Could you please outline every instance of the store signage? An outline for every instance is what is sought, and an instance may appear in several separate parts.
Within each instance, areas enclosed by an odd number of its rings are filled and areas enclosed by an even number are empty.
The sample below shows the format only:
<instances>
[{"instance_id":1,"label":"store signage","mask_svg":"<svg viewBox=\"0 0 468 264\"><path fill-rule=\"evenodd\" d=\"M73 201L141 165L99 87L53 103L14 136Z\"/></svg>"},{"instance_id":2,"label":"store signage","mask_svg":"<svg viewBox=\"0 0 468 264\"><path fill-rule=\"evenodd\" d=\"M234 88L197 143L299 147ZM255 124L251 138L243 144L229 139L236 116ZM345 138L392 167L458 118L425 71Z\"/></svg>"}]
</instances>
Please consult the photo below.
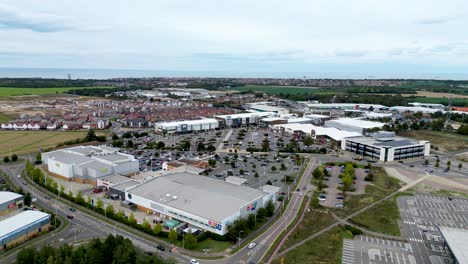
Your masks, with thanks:
<instances>
[{"instance_id":1,"label":"store signage","mask_svg":"<svg viewBox=\"0 0 468 264\"><path fill-rule=\"evenodd\" d=\"M257 206L257 202L255 202L247 206L247 211L252 211L256 210Z\"/></svg>"},{"instance_id":2,"label":"store signage","mask_svg":"<svg viewBox=\"0 0 468 264\"><path fill-rule=\"evenodd\" d=\"M220 230L222 230L222 225L213 221L209 220L211 221L208 221L208 225L209 225L214 228Z\"/></svg>"}]
</instances>

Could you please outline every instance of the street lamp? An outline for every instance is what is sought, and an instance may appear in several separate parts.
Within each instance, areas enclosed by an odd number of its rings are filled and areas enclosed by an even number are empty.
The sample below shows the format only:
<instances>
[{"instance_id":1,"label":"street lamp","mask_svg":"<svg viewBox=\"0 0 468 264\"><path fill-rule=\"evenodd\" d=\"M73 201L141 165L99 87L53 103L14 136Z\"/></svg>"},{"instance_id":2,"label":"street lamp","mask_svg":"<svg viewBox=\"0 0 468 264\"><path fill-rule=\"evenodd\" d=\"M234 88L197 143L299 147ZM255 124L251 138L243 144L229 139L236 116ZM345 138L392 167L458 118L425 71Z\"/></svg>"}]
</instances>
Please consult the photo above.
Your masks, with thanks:
<instances>
[{"instance_id":1,"label":"street lamp","mask_svg":"<svg viewBox=\"0 0 468 264\"><path fill-rule=\"evenodd\" d=\"M240 236L242 232L243 234L243 231L241 230L239 230L238 244L238 248L240 248L240 243L241 237Z\"/></svg>"}]
</instances>

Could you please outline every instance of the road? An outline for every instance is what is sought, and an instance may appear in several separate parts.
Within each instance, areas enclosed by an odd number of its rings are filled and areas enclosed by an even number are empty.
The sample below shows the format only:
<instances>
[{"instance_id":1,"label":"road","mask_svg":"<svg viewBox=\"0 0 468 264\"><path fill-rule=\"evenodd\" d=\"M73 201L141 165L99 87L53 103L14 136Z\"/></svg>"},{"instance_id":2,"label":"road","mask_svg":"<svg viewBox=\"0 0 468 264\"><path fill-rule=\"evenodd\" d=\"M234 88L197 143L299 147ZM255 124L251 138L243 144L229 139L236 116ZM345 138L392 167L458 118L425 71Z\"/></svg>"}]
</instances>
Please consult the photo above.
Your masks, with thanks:
<instances>
[{"instance_id":1,"label":"road","mask_svg":"<svg viewBox=\"0 0 468 264\"><path fill-rule=\"evenodd\" d=\"M257 244L256 248L250 249L246 246L239 250L238 252L227 258L222 260L207 261L203 261L203 263L218 263L233 264L237 263L239 264L252 262L253 263L259 263L264 257L269 248L280 234L293 221L299 210L302 202L305 196L299 194L299 192L293 191L289 203L284 212L279 219L259 236L254 240ZM307 187L311 179L312 171L320 162L316 159L310 156L309 163L297 186L301 191L303 187Z\"/></svg>"}]
</instances>

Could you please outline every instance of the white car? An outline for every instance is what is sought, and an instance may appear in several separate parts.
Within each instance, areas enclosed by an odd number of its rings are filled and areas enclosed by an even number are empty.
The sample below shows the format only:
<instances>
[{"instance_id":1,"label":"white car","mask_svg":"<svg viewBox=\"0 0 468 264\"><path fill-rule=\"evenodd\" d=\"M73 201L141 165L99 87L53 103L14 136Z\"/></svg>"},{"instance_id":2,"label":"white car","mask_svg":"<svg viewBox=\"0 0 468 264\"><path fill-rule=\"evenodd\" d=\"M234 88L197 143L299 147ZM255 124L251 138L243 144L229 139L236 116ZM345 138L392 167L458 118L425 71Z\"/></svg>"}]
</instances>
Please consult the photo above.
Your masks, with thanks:
<instances>
[{"instance_id":1,"label":"white car","mask_svg":"<svg viewBox=\"0 0 468 264\"><path fill-rule=\"evenodd\" d=\"M195 259L191 259L190 262L190 264L201 264Z\"/></svg>"},{"instance_id":2,"label":"white car","mask_svg":"<svg viewBox=\"0 0 468 264\"><path fill-rule=\"evenodd\" d=\"M302 196L305 194L302 192L300 192L299 195Z\"/></svg>"},{"instance_id":3,"label":"white car","mask_svg":"<svg viewBox=\"0 0 468 264\"><path fill-rule=\"evenodd\" d=\"M256 245L256 243L251 243L248 245L248 249L253 249Z\"/></svg>"}]
</instances>

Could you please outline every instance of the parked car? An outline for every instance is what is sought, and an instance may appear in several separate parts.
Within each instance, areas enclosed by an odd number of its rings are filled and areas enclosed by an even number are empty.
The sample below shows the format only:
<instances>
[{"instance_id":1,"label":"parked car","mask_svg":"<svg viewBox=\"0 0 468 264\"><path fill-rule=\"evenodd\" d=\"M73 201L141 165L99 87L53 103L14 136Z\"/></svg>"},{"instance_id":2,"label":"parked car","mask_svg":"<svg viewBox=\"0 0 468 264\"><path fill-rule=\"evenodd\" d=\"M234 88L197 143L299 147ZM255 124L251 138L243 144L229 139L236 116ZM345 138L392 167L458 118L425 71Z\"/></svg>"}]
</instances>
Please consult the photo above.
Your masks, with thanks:
<instances>
[{"instance_id":1,"label":"parked car","mask_svg":"<svg viewBox=\"0 0 468 264\"><path fill-rule=\"evenodd\" d=\"M93 193L101 193L102 191L102 189L100 188L95 188L93 191Z\"/></svg>"},{"instance_id":2,"label":"parked car","mask_svg":"<svg viewBox=\"0 0 468 264\"><path fill-rule=\"evenodd\" d=\"M165 251L166 250L164 246L160 245L157 245L157 249L161 251Z\"/></svg>"},{"instance_id":3,"label":"parked car","mask_svg":"<svg viewBox=\"0 0 468 264\"><path fill-rule=\"evenodd\" d=\"M336 199L343 200L345 198L342 196L337 196Z\"/></svg>"},{"instance_id":4,"label":"parked car","mask_svg":"<svg viewBox=\"0 0 468 264\"><path fill-rule=\"evenodd\" d=\"M337 208L342 208L345 206L341 203L338 203L334 206Z\"/></svg>"}]
</instances>

